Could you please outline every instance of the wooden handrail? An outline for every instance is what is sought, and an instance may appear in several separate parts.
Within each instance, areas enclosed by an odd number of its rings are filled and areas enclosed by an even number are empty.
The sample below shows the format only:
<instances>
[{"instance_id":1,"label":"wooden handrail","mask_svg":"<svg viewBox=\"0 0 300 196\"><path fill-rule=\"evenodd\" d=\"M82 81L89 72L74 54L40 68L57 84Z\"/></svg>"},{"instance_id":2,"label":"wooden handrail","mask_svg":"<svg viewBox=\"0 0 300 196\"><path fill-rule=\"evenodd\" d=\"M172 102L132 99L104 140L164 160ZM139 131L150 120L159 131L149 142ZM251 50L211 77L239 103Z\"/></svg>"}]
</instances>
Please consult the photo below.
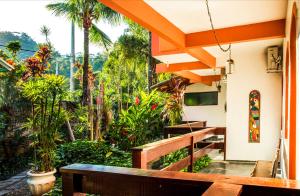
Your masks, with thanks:
<instances>
[{"instance_id":1,"label":"wooden handrail","mask_svg":"<svg viewBox=\"0 0 300 196\"><path fill-rule=\"evenodd\" d=\"M189 151L189 155L185 158L179 161L164 169L167 170L179 170L185 167L189 166L189 171L192 171L192 164L198 159L206 154L211 150L217 147L220 147L220 145L216 146L217 145L209 145L204 148L194 152L194 144L211 137L215 135L226 135L226 128L207 128L202 130L175 137L158 141L141 146L133 148L132 150L133 162L133 167L138 168L147 169L148 167L147 165L152 161L156 160L163 156L181 149L188 147ZM223 144L223 149L225 146Z\"/></svg>"},{"instance_id":2,"label":"wooden handrail","mask_svg":"<svg viewBox=\"0 0 300 196\"><path fill-rule=\"evenodd\" d=\"M108 196L127 195L136 196L143 195L148 196L153 195L157 196L174 195L183 195L187 196L192 195L201 195L204 193L210 193L211 189L215 191L222 183L221 190L227 190L234 185L238 185L233 189L238 190L241 185L241 195L270 195L274 196L281 195L300 195L300 181L282 179L266 178L248 177L232 176L216 174L208 174L167 171L147 170L132 168L126 168L85 164L74 164L60 168L62 174L63 196L80 195L76 193L83 193L98 194Z\"/></svg>"}]
</instances>

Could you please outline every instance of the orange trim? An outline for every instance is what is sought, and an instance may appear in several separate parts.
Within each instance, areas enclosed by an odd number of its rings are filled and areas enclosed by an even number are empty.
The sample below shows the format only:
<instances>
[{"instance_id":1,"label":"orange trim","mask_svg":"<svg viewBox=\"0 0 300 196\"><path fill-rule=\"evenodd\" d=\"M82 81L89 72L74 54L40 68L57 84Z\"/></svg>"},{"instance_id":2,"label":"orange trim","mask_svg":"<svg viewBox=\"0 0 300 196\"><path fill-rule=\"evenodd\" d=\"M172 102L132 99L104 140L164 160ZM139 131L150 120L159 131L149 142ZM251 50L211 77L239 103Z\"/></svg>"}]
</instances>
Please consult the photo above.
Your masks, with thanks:
<instances>
[{"instance_id":1,"label":"orange trim","mask_svg":"<svg viewBox=\"0 0 300 196\"><path fill-rule=\"evenodd\" d=\"M214 56L205 51L201 47L199 54L189 50L185 46L185 34L178 28L157 12L150 6L142 0L131 0L130 2L123 0L98 0L112 9L126 16L151 31L151 32L156 34L170 44L174 45L174 47L178 48L181 52L185 53L189 53L189 54L205 64L211 67L215 67L216 60ZM170 46L167 47L170 48Z\"/></svg>"},{"instance_id":2,"label":"orange trim","mask_svg":"<svg viewBox=\"0 0 300 196\"><path fill-rule=\"evenodd\" d=\"M215 30L218 37L220 44L236 43L250 41L266 39L281 38L285 37L285 25L286 19L282 19L280 20L276 20L272 21L253 24L237 26L219 29ZM186 36L186 48L195 47L204 47L217 45L217 43L214 36L213 31L209 30L210 31L206 31L188 34Z\"/></svg>"},{"instance_id":3,"label":"orange trim","mask_svg":"<svg viewBox=\"0 0 300 196\"><path fill-rule=\"evenodd\" d=\"M296 19L296 5L295 1L293 5L292 18L290 36L290 89L290 119L289 140L289 179L295 179L296 177L296 111L297 113L296 108L297 104L296 99L297 94L296 89L297 91L296 76L297 78L296 71Z\"/></svg>"},{"instance_id":4,"label":"orange trim","mask_svg":"<svg viewBox=\"0 0 300 196\"><path fill-rule=\"evenodd\" d=\"M174 72L186 70L192 70L203 69L207 69L208 67L204 64L200 62L190 62L186 63L182 63L170 64L169 65L162 63L156 65L156 73L163 73Z\"/></svg>"},{"instance_id":5,"label":"orange trim","mask_svg":"<svg viewBox=\"0 0 300 196\"><path fill-rule=\"evenodd\" d=\"M182 77L189 79L191 83L202 83L206 85L211 86L213 81L218 81L222 78L221 77L220 75L202 76L201 76L192 72L188 71L180 71L173 74L175 74Z\"/></svg>"},{"instance_id":6,"label":"orange trim","mask_svg":"<svg viewBox=\"0 0 300 196\"><path fill-rule=\"evenodd\" d=\"M220 81L221 79L221 75L213 75L209 76L201 76L202 80L202 82L211 82Z\"/></svg>"},{"instance_id":7,"label":"orange trim","mask_svg":"<svg viewBox=\"0 0 300 196\"><path fill-rule=\"evenodd\" d=\"M156 34L155 33L151 33L151 48L152 56L160 55L159 54L159 36Z\"/></svg>"},{"instance_id":8,"label":"orange trim","mask_svg":"<svg viewBox=\"0 0 300 196\"><path fill-rule=\"evenodd\" d=\"M288 97L289 91L289 65L290 67L289 62L289 43L287 43L286 56L285 79L285 138L288 139L288 126L289 128L288 123L289 123L288 118L289 120L288 116L289 110L288 111L289 104L288 106L289 100L288 101L289 97L289 95Z\"/></svg>"},{"instance_id":9,"label":"orange trim","mask_svg":"<svg viewBox=\"0 0 300 196\"><path fill-rule=\"evenodd\" d=\"M196 48L187 48L185 51L206 65L212 68L215 68L216 66L216 58L209 53L207 51L200 47Z\"/></svg>"},{"instance_id":10,"label":"orange trim","mask_svg":"<svg viewBox=\"0 0 300 196\"><path fill-rule=\"evenodd\" d=\"M179 47L184 48L185 46L185 34L173 24L163 17L158 13L150 6L142 0L133 0L129 2L122 0L98 0L112 9L124 15L146 28L152 32L156 33L160 37Z\"/></svg>"},{"instance_id":11,"label":"orange trim","mask_svg":"<svg viewBox=\"0 0 300 196\"><path fill-rule=\"evenodd\" d=\"M202 79L200 75L194 73L189 71L177 71L179 72L174 72L174 74L194 81L201 81L201 79Z\"/></svg>"}]
</instances>

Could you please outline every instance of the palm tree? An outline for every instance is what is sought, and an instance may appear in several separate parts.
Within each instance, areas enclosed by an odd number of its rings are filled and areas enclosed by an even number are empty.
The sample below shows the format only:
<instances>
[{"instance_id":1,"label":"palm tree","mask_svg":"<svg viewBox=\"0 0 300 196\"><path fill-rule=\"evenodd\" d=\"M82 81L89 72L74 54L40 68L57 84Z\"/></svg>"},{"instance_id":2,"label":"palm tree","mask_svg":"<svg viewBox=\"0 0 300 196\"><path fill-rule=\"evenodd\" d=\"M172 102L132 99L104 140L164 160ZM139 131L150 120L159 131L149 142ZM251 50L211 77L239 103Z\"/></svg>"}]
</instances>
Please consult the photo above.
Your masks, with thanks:
<instances>
[{"instance_id":1,"label":"palm tree","mask_svg":"<svg viewBox=\"0 0 300 196\"><path fill-rule=\"evenodd\" d=\"M55 15L60 16L65 16L70 20L83 29L84 35L84 43L83 78L83 82L82 105L90 105L91 101L91 96L90 89L88 83L89 55L89 45L90 41L98 44L106 48L111 45L111 41L108 36L95 25L95 22L102 20L107 21L112 24L117 24L120 20L120 15L104 5L100 3L96 0L64 0L64 2L51 4L47 5L47 8L52 11Z\"/></svg>"},{"instance_id":2,"label":"palm tree","mask_svg":"<svg viewBox=\"0 0 300 196\"><path fill-rule=\"evenodd\" d=\"M47 26L43 25L40 29L41 34L44 36L45 36L46 41L49 45L50 43L49 36L51 33L50 27L49 29Z\"/></svg>"}]
</instances>

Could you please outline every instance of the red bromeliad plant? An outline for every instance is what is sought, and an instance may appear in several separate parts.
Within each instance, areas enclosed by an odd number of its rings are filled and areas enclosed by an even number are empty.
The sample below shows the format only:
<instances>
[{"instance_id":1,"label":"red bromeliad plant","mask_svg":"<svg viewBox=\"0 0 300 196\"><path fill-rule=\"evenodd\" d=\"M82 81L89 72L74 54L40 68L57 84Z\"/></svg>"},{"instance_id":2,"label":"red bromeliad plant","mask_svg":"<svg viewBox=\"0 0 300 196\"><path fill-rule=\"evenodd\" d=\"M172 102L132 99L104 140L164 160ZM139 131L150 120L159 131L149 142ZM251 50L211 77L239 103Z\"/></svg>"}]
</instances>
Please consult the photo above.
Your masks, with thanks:
<instances>
[{"instance_id":1,"label":"red bromeliad plant","mask_svg":"<svg viewBox=\"0 0 300 196\"><path fill-rule=\"evenodd\" d=\"M172 89L173 89L171 94L167 100L163 111L164 115L164 119L168 119L169 120L171 125L174 125L180 122L181 121L182 111L182 101L183 93L186 87L186 84L181 80L177 80L173 78L172 80L171 78L171 83Z\"/></svg>"},{"instance_id":2,"label":"red bromeliad plant","mask_svg":"<svg viewBox=\"0 0 300 196\"><path fill-rule=\"evenodd\" d=\"M41 45L38 50L33 57L30 57L25 60L25 63L26 71L23 73L22 80L26 80L30 77L41 77L48 68L49 70L50 65L48 62L51 56L51 49L47 46L49 45Z\"/></svg>"}]
</instances>

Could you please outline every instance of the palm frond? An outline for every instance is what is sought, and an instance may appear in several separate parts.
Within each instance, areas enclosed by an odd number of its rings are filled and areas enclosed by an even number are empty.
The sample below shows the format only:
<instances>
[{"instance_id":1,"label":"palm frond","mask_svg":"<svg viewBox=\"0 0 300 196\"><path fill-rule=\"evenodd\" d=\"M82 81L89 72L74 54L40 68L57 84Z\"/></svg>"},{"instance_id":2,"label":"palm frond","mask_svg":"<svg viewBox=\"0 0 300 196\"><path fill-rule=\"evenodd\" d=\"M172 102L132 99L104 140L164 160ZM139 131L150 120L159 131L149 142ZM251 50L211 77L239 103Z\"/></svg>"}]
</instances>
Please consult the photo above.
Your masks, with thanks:
<instances>
[{"instance_id":1,"label":"palm frond","mask_svg":"<svg viewBox=\"0 0 300 196\"><path fill-rule=\"evenodd\" d=\"M108 22L109 24L116 25L120 24L120 23L122 20L122 16L118 13L101 3L99 3L94 9L94 13L98 13L98 17L94 18L96 19L96 21L100 20Z\"/></svg>"},{"instance_id":2,"label":"palm frond","mask_svg":"<svg viewBox=\"0 0 300 196\"><path fill-rule=\"evenodd\" d=\"M110 45L111 47L112 42L108 36L100 29L94 24L92 24L92 26L90 30L90 40L92 43L100 45L105 47L106 49L107 50Z\"/></svg>"},{"instance_id":3,"label":"palm frond","mask_svg":"<svg viewBox=\"0 0 300 196\"><path fill-rule=\"evenodd\" d=\"M57 16L64 16L75 23L81 27L82 25L82 12L81 14L80 8L76 2L77 1L69 1L71 2L59 3L49 4L45 7L50 11L52 11L53 14Z\"/></svg>"}]
</instances>

